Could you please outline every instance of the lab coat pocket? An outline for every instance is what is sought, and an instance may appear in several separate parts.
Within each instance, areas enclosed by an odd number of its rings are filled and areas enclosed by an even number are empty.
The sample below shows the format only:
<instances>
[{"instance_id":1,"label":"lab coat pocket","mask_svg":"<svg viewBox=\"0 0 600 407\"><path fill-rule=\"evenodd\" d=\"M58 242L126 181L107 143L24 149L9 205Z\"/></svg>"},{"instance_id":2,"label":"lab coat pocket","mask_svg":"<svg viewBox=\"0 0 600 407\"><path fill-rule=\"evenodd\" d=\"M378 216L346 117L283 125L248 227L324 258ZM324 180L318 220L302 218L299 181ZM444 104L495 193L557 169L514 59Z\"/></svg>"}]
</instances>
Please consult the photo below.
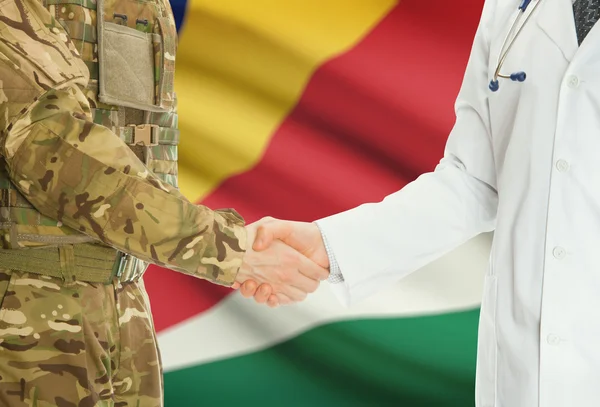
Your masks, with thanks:
<instances>
[{"instance_id":1,"label":"lab coat pocket","mask_svg":"<svg viewBox=\"0 0 600 407\"><path fill-rule=\"evenodd\" d=\"M497 277L492 272L485 276L484 287L480 314L477 359L476 386L476 407L495 407L496 385L497 353L496 322L497 288Z\"/></svg>"}]
</instances>

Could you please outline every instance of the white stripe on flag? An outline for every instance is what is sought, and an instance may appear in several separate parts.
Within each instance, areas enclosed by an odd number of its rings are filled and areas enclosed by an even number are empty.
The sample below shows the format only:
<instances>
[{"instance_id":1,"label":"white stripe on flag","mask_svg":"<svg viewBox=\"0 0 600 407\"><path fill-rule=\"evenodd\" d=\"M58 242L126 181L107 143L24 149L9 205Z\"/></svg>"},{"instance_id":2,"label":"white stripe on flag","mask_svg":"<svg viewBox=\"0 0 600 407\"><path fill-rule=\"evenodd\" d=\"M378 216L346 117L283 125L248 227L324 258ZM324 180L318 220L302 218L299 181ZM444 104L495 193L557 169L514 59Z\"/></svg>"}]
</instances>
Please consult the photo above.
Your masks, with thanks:
<instances>
[{"instance_id":1,"label":"white stripe on flag","mask_svg":"<svg viewBox=\"0 0 600 407\"><path fill-rule=\"evenodd\" d=\"M483 278L488 262L491 235L482 235L437 261L404 279L394 286L350 308L344 308L338 303L327 284L323 284L321 288L301 304L273 309L246 299L237 293L231 295L209 310L162 332L158 338L162 353L165 371L174 370L258 351L296 336L314 327L335 321L355 319L402 317L437 314L474 308L480 305Z\"/></svg>"}]
</instances>

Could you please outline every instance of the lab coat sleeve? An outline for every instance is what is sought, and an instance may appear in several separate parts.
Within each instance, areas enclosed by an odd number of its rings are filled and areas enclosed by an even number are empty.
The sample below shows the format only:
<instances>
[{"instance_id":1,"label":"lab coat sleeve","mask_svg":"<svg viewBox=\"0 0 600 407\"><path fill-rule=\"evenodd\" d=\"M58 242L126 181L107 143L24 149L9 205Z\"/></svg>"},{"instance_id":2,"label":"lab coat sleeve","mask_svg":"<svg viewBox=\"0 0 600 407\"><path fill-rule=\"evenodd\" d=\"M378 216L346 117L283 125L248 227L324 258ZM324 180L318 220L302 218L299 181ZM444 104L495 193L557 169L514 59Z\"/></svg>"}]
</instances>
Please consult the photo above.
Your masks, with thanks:
<instances>
[{"instance_id":1,"label":"lab coat sleeve","mask_svg":"<svg viewBox=\"0 0 600 407\"><path fill-rule=\"evenodd\" d=\"M497 208L496 174L493 154L487 96L490 92L488 88L489 32L496 0L488 0L485 4L461 88L455 105L456 121L447 142L444 156L433 172L424 174L401 190L388 196L381 202L368 204L319 220L318 224L336 258L343 275L343 282L332 284L332 288L344 306L359 301L440 257L478 234L494 230Z\"/></svg>"}]
</instances>

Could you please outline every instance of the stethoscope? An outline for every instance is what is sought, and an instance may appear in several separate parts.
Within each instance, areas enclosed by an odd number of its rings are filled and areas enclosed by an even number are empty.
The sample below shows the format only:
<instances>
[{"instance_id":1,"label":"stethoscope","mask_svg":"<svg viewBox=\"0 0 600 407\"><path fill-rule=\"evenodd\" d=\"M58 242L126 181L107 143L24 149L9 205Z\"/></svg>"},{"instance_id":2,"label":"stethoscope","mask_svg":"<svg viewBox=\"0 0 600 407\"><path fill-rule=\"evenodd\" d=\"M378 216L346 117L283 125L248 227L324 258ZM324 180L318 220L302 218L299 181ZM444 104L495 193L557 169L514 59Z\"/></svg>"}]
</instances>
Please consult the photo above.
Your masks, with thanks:
<instances>
[{"instance_id":1,"label":"stethoscope","mask_svg":"<svg viewBox=\"0 0 600 407\"><path fill-rule=\"evenodd\" d=\"M496 68L492 79L489 84L489 88L492 92L496 92L499 88L499 83L498 78L502 78L509 79L513 81L522 82L526 80L526 73L522 71L512 73L509 75L504 75L500 73L500 71L509 51L527 22L540 3L541 0L537 0L530 13L525 18L522 24L518 24L523 18L531 0L521 0L516 16L504 40L500 51ZM520 27L515 32L516 26Z\"/></svg>"}]
</instances>

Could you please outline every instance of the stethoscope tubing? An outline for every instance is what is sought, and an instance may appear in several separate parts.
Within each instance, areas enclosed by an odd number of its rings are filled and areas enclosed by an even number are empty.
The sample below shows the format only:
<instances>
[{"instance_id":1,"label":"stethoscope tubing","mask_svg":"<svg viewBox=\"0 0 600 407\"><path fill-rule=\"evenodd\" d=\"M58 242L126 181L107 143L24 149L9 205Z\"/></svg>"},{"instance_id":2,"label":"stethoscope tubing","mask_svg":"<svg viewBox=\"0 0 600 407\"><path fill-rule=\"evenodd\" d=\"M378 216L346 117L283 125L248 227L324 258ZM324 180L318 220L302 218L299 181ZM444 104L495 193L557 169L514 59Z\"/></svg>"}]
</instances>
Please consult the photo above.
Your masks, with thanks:
<instances>
[{"instance_id":1,"label":"stethoscope tubing","mask_svg":"<svg viewBox=\"0 0 600 407\"><path fill-rule=\"evenodd\" d=\"M529 13L525 15L531 0L522 0L517 11L517 14L507 34L504 39L498 58L492 81L490 83L490 89L495 92L498 88L498 78L503 78L521 82L525 80L525 72L517 72L510 75L504 75L500 73L503 65L512 47L515 43L521 32L539 5L542 0L537 0ZM523 19L523 15L525 18L521 25L520 23Z\"/></svg>"}]
</instances>

